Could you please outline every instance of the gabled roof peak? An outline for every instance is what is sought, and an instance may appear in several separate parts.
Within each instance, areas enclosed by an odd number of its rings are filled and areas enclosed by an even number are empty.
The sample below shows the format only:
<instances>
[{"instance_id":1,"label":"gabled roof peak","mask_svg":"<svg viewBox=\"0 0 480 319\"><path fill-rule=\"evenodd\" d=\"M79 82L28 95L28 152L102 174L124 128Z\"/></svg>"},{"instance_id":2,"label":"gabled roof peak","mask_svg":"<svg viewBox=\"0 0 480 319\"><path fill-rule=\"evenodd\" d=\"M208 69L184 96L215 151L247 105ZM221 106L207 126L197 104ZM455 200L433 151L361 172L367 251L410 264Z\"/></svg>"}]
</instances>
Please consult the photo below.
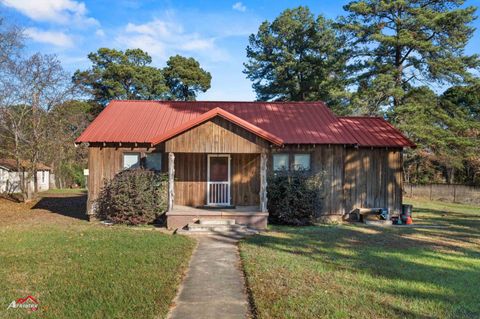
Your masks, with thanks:
<instances>
[{"instance_id":1,"label":"gabled roof peak","mask_svg":"<svg viewBox=\"0 0 480 319\"><path fill-rule=\"evenodd\" d=\"M270 142L280 147L283 143L282 139L250 123L230 113L219 107L216 107L191 120L186 122L179 126L151 140L151 144L155 145L165 141L192 128L213 118L219 116Z\"/></svg>"}]
</instances>

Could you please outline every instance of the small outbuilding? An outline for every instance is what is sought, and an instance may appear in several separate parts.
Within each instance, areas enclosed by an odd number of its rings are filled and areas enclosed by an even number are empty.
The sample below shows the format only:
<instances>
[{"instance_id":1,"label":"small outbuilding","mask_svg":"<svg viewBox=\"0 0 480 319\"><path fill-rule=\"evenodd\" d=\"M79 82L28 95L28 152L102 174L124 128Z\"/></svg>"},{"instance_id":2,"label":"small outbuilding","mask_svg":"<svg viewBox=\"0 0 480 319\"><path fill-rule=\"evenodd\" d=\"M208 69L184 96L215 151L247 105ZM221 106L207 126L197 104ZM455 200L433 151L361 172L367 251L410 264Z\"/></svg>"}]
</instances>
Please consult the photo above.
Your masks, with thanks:
<instances>
[{"instance_id":1,"label":"small outbuilding","mask_svg":"<svg viewBox=\"0 0 480 319\"><path fill-rule=\"evenodd\" d=\"M26 161L20 161L19 166L17 165L17 161L14 159L0 159L0 193L9 193L9 194L21 192L21 185L22 177L27 180L28 176L27 172L32 165ZM38 192L50 190L50 182L51 168L41 163L37 163L35 172L37 181ZM30 176L28 186L33 193L34 190L34 176Z\"/></svg>"},{"instance_id":2,"label":"small outbuilding","mask_svg":"<svg viewBox=\"0 0 480 319\"><path fill-rule=\"evenodd\" d=\"M415 147L411 141L381 117L336 117L323 102L222 102L136 101L112 101L80 136L75 143L88 143L89 149L88 203L87 214L95 214L95 201L105 180L109 180L123 169L140 166L169 173L170 194L167 222L169 228L179 228L200 217L227 218L259 228L267 227L267 174L281 169L294 170L299 169L325 173L324 203L319 214L320 218L337 218L358 208L369 207L386 207L393 213L399 213L402 205L402 154L404 147ZM208 207L226 208L213 210Z\"/></svg>"}]
</instances>

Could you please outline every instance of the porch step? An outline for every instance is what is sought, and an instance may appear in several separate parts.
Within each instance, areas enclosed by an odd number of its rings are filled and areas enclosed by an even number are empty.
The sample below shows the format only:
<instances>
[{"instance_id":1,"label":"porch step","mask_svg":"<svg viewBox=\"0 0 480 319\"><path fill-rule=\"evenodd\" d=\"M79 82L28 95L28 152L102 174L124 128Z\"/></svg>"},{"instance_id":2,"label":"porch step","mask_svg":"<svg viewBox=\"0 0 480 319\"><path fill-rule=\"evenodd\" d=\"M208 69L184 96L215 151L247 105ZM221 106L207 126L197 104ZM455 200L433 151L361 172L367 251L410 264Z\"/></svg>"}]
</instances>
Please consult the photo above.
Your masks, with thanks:
<instances>
[{"instance_id":1,"label":"porch step","mask_svg":"<svg viewBox=\"0 0 480 319\"><path fill-rule=\"evenodd\" d=\"M175 234L194 236L199 236L197 235L206 236L219 235L219 236L237 239L245 238L247 236L255 235L259 233L259 231L255 229L249 228L243 225L239 227L223 227L219 229L215 227L211 227L208 229L203 229L201 230L197 228L193 229L180 229L176 230Z\"/></svg>"},{"instance_id":2,"label":"porch step","mask_svg":"<svg viewBox=\"0 0 480 319\"><path fill-rule=\"evenodd\" d=\"M187 226L189 231L203 232L205 231L209 232L210 231L231 231L235 230L235 231L247 229L245 225L233 224L212 224L191 223Z\"/></svg>"},{"instance_id":3,"label":"porch step","mask_svg":"<svg viewBox=\"0 0 480 319\"><path fill-rule=\"evenodd\" d=\"M235 220L233 219L200 219L199 222L200 225L233 225L235 224Z\"/></svg>"}]
</instances>

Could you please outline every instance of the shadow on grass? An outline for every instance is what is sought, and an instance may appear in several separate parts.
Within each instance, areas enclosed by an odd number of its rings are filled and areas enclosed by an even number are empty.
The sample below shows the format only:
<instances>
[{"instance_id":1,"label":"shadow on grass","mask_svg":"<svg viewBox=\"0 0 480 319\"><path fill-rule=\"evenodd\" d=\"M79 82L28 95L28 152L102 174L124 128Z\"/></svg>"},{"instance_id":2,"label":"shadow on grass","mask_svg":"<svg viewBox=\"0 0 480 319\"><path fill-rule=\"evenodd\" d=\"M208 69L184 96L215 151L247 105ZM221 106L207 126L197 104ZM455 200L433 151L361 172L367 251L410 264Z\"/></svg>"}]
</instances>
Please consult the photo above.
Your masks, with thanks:
<instances>
[{"instance_id":1,"label":"shadow on grass","mask_svg":"<svg viewBox=\"0 0 480 319\"><path fill-rule=\"evenodd\" d=\"M295 227L273 227L273 232L249 239L248 244L268 248L272 250L303 257L322 264L330 270L346 270L355 274L368 274L373 278L386 279L387 284L379 286L369 286L368 282L358 283L366 289L373 289L380 294L388 294L404 298L439 302L448 309L454 318L480 318L480 307L475 299L480 295L480 286L473 284L476 278L480 278L480 214L447 213L432 209L418 209L418 218L425 214L425 221L448 225L448 228L436 228L422 229L394 227L368 227L360 225ZM404 309L386 301L384 307L400 317L431 318L418 313L413 309ZM403 283L401 287L395 285L393 280Z\"/></svg>"},{"instance_id":2,"label":"shadow on grass","mask_svg":"<svg viewBox=\"0 0 480 319\"><path fill-rule=\"evenodd\" d=\"M53 195L45 194L31 209L40 209L49 211L57 214L82 220L87 220L86 209L87 194L79 194L64 196Z\"/></svg>"}]
</instances>

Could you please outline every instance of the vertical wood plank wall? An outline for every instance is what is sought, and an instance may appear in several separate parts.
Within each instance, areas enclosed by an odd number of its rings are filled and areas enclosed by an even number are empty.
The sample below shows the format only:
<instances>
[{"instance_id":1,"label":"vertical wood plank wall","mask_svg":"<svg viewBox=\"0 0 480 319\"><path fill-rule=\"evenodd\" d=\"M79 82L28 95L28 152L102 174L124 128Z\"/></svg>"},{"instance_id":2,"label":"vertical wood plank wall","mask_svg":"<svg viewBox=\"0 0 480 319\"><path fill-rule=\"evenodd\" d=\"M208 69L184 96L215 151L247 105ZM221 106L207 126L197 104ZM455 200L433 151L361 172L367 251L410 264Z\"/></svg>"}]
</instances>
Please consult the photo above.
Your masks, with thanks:
<instances>
[{"instance_id":1,"label":"vertical wood plank wall","mask_svg":"<svg viewBox=\"0 0 480 319\"><path fill-rule=\"evenodd\" d=\"M174 204L179 205L194 206L201 206L206 204L207 162L207 154L197 153L175 153L175 199Z\"/></svg>"},{"instance_id":2,"label":"vertical wood plank wall","mask_svg":"<svg viewBox=\"0 0 480 319\"><path fill-rule=\"evenodd\" d=\"M342 214L358 207L388 207L392 212L399 213L401 209L402 199L402 153L400 149L368 148L346 148L342 145L318 145L314 147L299 147L288 146L284 148L271 150L272 153L310 153L312 172L325 171L325 187L321 190L324 203L318 214ZM175 153L175 169L176 173L175 190L175 204L180 205L197 206L206 205L207 153ZM260 153L251 154L231 154L232 176L232 204L240 206L245 205L259 205L260 179L259 181ZM147 152L144 148L89 147L89 165L88 190L89 198L87 209L91 211L93 201L98 195L105 180L109 180L122 169L122 153L127 152ZM270 171L272 168L272 158L269 156L268 165ZM166 154L163 161L163 170L166 171Z\"/></svg>"},{"instance_id":3,"label":"vertical wood plank wall","mask_svg":"<svg viewBox=\"0 0 480 319\"><path fill-rule=\"evenodd\" d=\"M240 206L250 206L259 205L260 201L259 195L260 189L260 154L231 154L231 165L232 196L233 204Z\"/></svg>"},{"instance_id":4,"label":"vertical wood plank wall","mask_svg":"<svg viewBox=\"0 0 480 319\"><path fill-rule=\"evenodd\" d=\"M109 146L105 147L97 146L90 146L88 149L88 166L89 170L88 181L88 192L87 213L92 213L92 205L98 196L105 182L113 178L116 174L122 170L123 166L123 152L138 152L142 154L153 151L143 147L129 147L131 148ZM165 155L162 161L163 168L165 169Z\"/></svg>"},{"instance_id":5,"label":"vertical wood plank wall","mask_svg":"<svg viewBox=\"0 0 480 319\"><path fill-rule=\"evenodd\" d=\"M175 204L179 205L194 206L201 206L206 205L207 161L207 154L197 153L176 153L175 164ZM231 154L231 190L232 204L239 206L251 206L259 204L259 190L260 185L259 176L259 158L260 154Z\"/></svg>"},{"instance_id":6,"label":"vertical wood plank wall","mask_svg":"<svg viewBox=\"0 0 480 319\"><path fill-rule=\"evenodd\" d=\"M200 153L260 153L268 149L268 142L248 131L222 118L217 117L168 140L165 143L165 152Z\"/></svg>"},{"instance_id":7,"label":"vertical wood plank wall","mask_svg":"<svg viewBox=\"0 0 480 319\"><path fill-rule=\"evenodd\" d=\"M318 145L310 148L304 147L288 146L284 148L271 150L275 153L291 153L290 160L292 162L294 153L311 153L311 168L313 173L324 172L324 186L322 190L323 206L319 209L318 214L323 215L342 214L350 212L355 208L366 207L387 207L392 212L399 213L401 209L403 180L402 171L402 154L401 149L369 148L361 148L345 147L341 145ZM268 168L271 170L273 165L271 160Z\"/></svg>"},{"instance_id":8,"label":"vertical wood plank wall","mask_svg":"<svg viewBox=\"0 0 480 319\"><path fill-rule=\"evenodd\" d=\"M402 175L402 152L398 149L361 149L346 149L344 196L346 212L349 212L355 208L360 207L388 207L391 212L400 213L402 202L403 176Z\"/></svg>"}]
</instances>

